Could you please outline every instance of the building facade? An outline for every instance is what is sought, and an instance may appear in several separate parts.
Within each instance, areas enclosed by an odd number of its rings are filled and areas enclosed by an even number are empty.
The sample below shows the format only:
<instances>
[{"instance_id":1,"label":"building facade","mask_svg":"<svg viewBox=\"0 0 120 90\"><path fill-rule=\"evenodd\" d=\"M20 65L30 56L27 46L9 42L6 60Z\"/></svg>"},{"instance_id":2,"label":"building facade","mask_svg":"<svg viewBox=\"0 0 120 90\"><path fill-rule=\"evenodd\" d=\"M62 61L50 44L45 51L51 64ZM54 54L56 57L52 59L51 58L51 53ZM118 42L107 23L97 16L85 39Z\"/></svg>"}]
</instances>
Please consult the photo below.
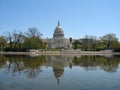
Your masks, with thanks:
<instances>
[{"instance_id":1,"label":"building facade","mask_svg":"<svg viewBox=\"0 0 120 90\"><path fill-rule=\"evenodd\" d=\"M65 38L63 29L62 28L60 25L60 23L58 20L58 24L54 31L53 36L53 38L48 38L44 39L44 42L46 42L48 46L48 48L54 49L55 48L69 48L70 40L66 38Z\"/></svg>"}]
</instances>

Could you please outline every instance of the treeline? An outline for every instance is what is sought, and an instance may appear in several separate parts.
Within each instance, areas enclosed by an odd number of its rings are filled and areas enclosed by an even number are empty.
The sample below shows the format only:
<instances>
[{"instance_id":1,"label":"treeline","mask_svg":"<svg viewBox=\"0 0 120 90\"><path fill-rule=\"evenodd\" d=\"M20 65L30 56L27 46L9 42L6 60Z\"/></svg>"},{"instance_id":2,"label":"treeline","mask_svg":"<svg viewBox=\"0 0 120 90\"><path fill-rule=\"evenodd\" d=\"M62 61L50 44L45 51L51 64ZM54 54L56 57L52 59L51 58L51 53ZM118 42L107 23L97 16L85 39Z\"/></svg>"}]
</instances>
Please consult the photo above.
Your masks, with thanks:
<instances>
[{"instance_id":1,"label":"treeline","mask_svg":"<svg viewBox=\"0 0 120 90\"><path fill-rule=\"evenodd\" d=\"M43 42L42 38L41 40L42 33L40 32L39 31L36 27L30 27L32 28L28 28L28 30L24 33L20 31L15 30L12 32L7 32L4 34L0 36L0 51L26 51L30 49L49 49L46 42ZM107 49L112 49L117 52L120 52L120 43L118 37L117 38L116 34L110 33L108 34L107 34L98 38L90 36L85 36L84 38L72 41L72 45L74 49L80 49L84 51L97 51Z\"/></svg>"},{"instance_id":2,"label":"treeline","mask_svg":"<svg viewBox=\"0 0 120 90\"><path fill-rule=\"evenodd\" d=\"M74 57L73 58L73 63L78 66L82 67L86 70L97 70L98 68L108 73L113 73L117 71L119 67L120 62L119 58L120 58L119 56L115 56L114 59L111 55L111 57L107 57L95 56L91 56L87 55L89 56Z\"/></svg>"},{"instance_id":3,"label":"treeline","mask_svg":"<svg viewBox=\"0 0 120 90\"><path fill-rule=\"evenodd\" d=\"M117 38L116 34L110 33L108 34L107 34L98 38L98 39L95 37L89 36L85 36L85 38L79 40L75 40L73 43L73 48L75 49L79 49L79 48L86 51L97 51L101 50L110 49L114 50L116 52L120 52L120 43L118 37Z\"/></svg>"},{"instance_id":4,"label":"treeline","mask_svg":"<svg viewBox=\"0 0 120 90\"><path fill-rule=\"evenodd\" d=\"M35 27L31 27L33 28L30 28L24 33L20 31L15 30L12 32L7 32L3 35L0 36L0 50L3 51L26 51L28 49L38 49L45 48L45 44L42 40L41 38L42 34L43 33L40 33L38 29Z\"/></svg>"}]
</instances>

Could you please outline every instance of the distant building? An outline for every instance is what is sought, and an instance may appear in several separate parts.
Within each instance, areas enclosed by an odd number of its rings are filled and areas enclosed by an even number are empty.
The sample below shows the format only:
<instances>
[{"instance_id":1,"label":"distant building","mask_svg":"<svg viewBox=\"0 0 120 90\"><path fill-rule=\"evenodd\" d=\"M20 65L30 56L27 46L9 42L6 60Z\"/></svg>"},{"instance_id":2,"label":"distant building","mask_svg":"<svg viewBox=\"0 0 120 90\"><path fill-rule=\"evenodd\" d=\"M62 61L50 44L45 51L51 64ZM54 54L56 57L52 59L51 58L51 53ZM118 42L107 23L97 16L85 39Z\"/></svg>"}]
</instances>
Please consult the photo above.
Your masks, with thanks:
<instances>
[{"instance_id":1,"label":"distant building","mask_svg":"<svg viewBox=\"0 0 120 90\"><path fill-rule=\"evenodd\" d=\"M70 40L64 37L64 33L62 27L61 28L60 23L58 20L58 24L54 31L53 36L53 38L48 38L44 39L44 42L46 42L48 46L48 48L53 48L51 49L58 48L68 48L70 43Z\"/></svg>"}]
</instances>

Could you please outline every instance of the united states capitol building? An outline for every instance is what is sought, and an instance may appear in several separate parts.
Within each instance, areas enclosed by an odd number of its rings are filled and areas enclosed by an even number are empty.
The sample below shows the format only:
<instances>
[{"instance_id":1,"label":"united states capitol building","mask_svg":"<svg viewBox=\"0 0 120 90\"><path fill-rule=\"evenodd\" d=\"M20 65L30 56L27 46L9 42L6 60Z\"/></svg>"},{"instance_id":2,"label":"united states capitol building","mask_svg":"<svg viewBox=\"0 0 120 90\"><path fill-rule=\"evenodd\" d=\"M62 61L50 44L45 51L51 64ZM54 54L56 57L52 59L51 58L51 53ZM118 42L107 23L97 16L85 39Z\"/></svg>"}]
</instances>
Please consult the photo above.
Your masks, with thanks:
<instances>
[{"instance_id":1,"label":"united states capitol building","mask_svg":"<svg viewBox=\"0 0 120 90\"><path fill-rule=\"evenodd\" d=\"M69 48L70 46L70 40L66 38L65 37L64 32L61 26L60 27L60 23L58 20L58 24L55 29L53 34L53 38L49 38L43 39L45 43L46 42L48 46L48 48L53 48L51 49L58 48Z\"/></svg>"},{"instance_id":2,"label":"united states capitol building","mask_svg":"<svg viewBox=\"0 0 120 90\"><path fill-rule=\"evenodd\" d=\"M76 39L69 40L71 39L69 38L65 38L64 32L61 26L59 21L58 20L58 24L55 29L53 34L53 38L47 38L42 40L47 43L47 47L52 49L57 48L71 49L72 47L72 43L76 41L77 41L83 44L84 45L91 45L95 42L92 41L95 40L96 37L94 36L88 36L84 38Z\"/></svg>"}]
</instances>

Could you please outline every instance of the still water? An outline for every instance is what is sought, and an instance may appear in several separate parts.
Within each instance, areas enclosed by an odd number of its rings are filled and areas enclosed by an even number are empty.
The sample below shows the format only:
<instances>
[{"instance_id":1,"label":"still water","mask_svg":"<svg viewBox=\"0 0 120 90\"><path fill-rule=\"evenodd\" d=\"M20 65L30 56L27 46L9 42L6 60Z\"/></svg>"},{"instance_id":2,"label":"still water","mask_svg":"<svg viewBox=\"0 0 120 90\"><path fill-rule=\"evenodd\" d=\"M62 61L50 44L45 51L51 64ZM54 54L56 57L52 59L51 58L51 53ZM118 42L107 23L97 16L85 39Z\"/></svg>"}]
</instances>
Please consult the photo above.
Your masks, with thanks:
<instances>
[{"instance_id":1,"label":"still water","mask_svg":"<svg viewBox=\"0 0 120 90\"><path fill-rule=\"evenodd\" d=\"M27 56L20 56L4 55L0 55L0 90L120 90L120 56L111 56L107 57L103 56L39 56L35 57Z\"/></svg>"}]
</instances>

